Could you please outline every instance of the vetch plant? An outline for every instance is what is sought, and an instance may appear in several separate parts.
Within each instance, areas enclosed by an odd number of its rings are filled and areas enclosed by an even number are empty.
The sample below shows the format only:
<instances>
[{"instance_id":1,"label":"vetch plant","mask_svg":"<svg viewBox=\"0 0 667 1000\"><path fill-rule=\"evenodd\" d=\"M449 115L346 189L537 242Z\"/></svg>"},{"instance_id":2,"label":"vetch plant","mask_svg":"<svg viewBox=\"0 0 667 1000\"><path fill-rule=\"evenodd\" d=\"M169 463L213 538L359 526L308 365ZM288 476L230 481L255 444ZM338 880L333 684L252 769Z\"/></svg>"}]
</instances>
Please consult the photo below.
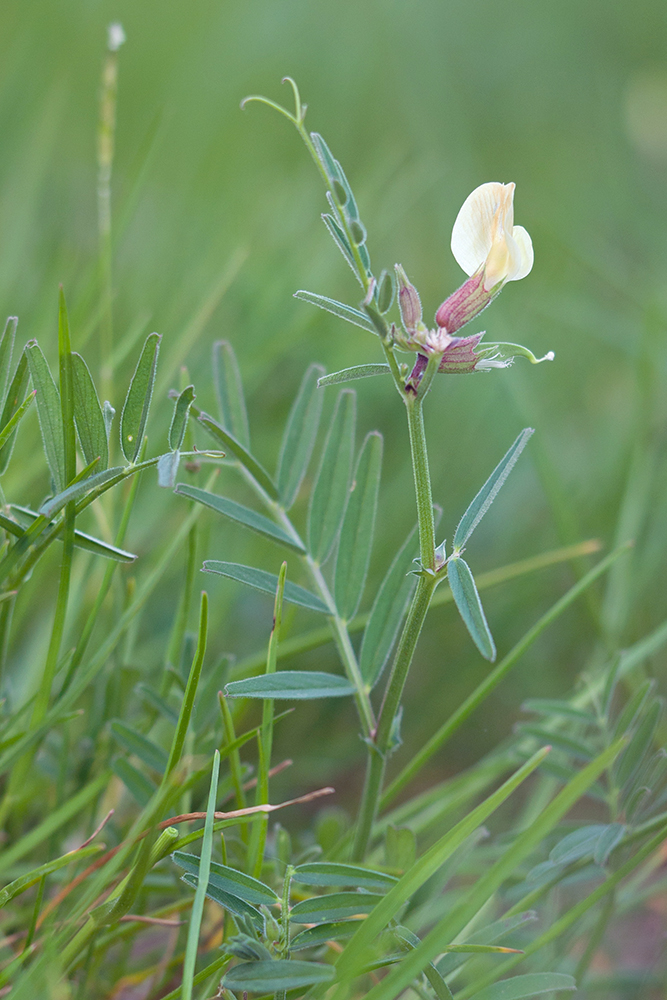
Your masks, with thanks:
<instances>
[{"instance_id":1,"label":"vetch plant","mask_svg":"<svg viewBox=\"0 0 667 1000\"><path fill-rule=\"evenodd\" d=\"M7 677L12 678L12 612L19 594L33 595L32 571L59 548L52 626L36 688L19 698L9 682L0 722L2 851L0 990L20 998L121 996L127 987L156 1000L265 997L393 1000L403 993L424 1000L503 1000L560 995L595 982L595 958L615 917L641 905L664 885L659 849L667 836L667 755L662 747L662 702L639 672L667 642L665 623L622 652L608 641L595 644L581 682L571 697L529 699L515 731L481 760L424 790L413 782L550 626L624 558L623 543L577 579L509 650L498 650L480 596L487 588L595 553L600 544L589 540L473 575L467 545L534 434L530 427L519 433L459 518L433 494L423 414L429 393L444 391L449 376L505 369L515 356L539 363L530 349L464 331L506 286L530 274L534 252L526 230L514 224L514 184L484 183L467 198L453 226L452 252L468 276L425 323L419 293L400 264L374 272L359 207L345 173L320 134L307 132L299 90L291 79L294 112L262 96L245 99L274 107L296 127L326 187L324 224L361 288L352 305L306 290L295 295L370 334L368 363L329 374L312 362L291 404L274 469L256 457L240 371L231 343L214 342L211 367L217 414L201 409L209 385L195 386L182 371L163 452L148 458L147 427L162 339L156 332L146 337L124 398L116 439L112 404L100 400L89 362L73 349L64 294L59 298L57 379L36 340L29 341L12 371L16 321L10 318L0 343L0 476L34 401L51 490L35 510L22 496L3 495L0 614L0 648ZM301 829L289 819L291 807L332 799L333 787L309 788L276 803L273 778L292 763L275 757L276 735L305 700L350 699L357 711L364 784L354 817L333 810L310 813ZM407 760L401 748L402 700L429 609L453 602L487 671L456 708L442 696L442 723ZM358 444L355 382L377 375L404 407L409 434L417 523L394 552L374 596L366 597L381 483L383 437L373 429ZM273 609L272 623L253 654L238 662L222 651L206 592L196 601L197 568L255 590ZM155 466L158 484L180 518L145 578L118 580L118 567L137 558L122 547L135 509L137 474ZM101 191L101 385L114 387L110 193L111 144L107 142ZM251 532L266 545L266 567L228 561L216 535L201 560L197 523L204 517ZM174 610L169 633L132 661L143 610L152 595ZM335 643L341 671L297 669L292 657ZM185 571L176 591L164 572L183 550ZM81 530L92 513L114 542ZM114 86L122 31L110 39ZM228 496L237 478L253 505ZM111 489L132 483L120 505ZM152 538L168 533L158 517ZM102 116L113 127L115 105ZM328 732L316 736L326 751Z\"/></svg>"}]
</instances>

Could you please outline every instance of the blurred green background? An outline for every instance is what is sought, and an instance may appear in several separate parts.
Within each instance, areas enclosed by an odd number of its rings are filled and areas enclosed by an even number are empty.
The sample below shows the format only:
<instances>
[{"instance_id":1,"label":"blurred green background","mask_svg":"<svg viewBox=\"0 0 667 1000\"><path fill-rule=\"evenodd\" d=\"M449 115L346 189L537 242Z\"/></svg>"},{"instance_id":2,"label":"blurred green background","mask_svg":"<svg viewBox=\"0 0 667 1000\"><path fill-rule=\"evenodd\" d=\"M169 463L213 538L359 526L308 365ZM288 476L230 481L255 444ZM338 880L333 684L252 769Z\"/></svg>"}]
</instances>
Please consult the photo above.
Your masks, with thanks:
<instances>
[{"instance_id":1,"label":"blurred green background","mask_svg":"<svg viewBox=\"0 0 667 1000\"><path fill-rule=\"evenodd\" d=\"M448 249L452 223L465 196L484 180L516 181L515 219L533 235L536 266L527 280L510 286L482 318L491 339L525 342L539 355L553 348L557 361L534 368L519 360L511 371L439 379L427 413L435 496L444 509L440 534L450 537L464 508L523 425L537 428L531 446L467 552L476 572L585 538L636 538L636 549L599 593L613 644L634 641L665 618L665 379L667 319L667 65L665 58L667 8L651 0L563 0L559 3L440 0L249 0L230 2L159 0L3 0L0 12L0 302L5 314L18 313L21 342L36 336L51 359L55 357L57 285L63 281L72 317L74 344L96 363L100 313L97 272L96 139L100 75L109 21L121 20L128 38L120 53L117 140L113 183L116 340L122 347L114 404L119 408L142 336L154 329L165 335L149 448L163 450L171 406L166 397L186 362L203 409L214 410L209 361L212 341L223 336L234 344L246 382L255 451L273 469L283 422L304 369L314 359L330 370L380 359L374 338L291 298L303 287L356 304L357 287L318 219L326 204L319 179L296 133L285 120L258 104L239 111L240 98L255 91L289 102L281 76L294 75L309 106L307 123L324 135L346 170L362 210L375 269L403 263L430 315L463 278ZM598 641L594 610L583 601L548 632L430 771L440 777L473 760L510 732L523 698L567 691ZM416 747L488 671L451 607L432 612L406 695L405 742ZM386 446L379 528L366 603L415 517L404 417L391 386L379 378L359 385L359 431L382 430ZM281 728L278 752L296 759L285 785L327 779L353 789L362 759L351 705L300 707ZM486 594L485 605L501 656L571 583L580 566L551 569ZM260 649L270 628L271 602L224 581L201 577L212 598L211 663L225 650L242 657ZM11 687L20 701L41 662L52 609L54 555L36 574L19 601L10 656ZM183 572L182 560L148 607L113 666L134 678L160 667ZM128 546L142 556L126 573L142 579L184 512L184 502L145 478ZM11 501L38 504L48 487L34 413L24 427L4 489ZM254 563L276 572L282 555L205 513L199 556ZM336 670L331 646L296 663ZM216 488L240 499L246 496L232 473L223 471ZM301 611L292 625L293 632L318 624Z\"/></svg>"}]
</instances>

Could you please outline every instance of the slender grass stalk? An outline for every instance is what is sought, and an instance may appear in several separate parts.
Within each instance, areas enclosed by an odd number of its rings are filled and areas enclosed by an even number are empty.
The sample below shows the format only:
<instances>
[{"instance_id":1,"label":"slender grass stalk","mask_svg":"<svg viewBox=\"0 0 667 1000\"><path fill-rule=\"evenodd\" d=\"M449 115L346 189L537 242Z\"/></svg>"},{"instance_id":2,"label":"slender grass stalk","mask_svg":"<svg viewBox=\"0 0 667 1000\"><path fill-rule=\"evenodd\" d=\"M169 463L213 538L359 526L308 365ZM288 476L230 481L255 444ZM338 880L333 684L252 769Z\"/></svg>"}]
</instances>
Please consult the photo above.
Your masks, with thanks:
<instances>
[{"instance_id":1,"label":"slender grass stalk","mask_svg":"<svg viewBox=\"0 0 667 1000\"><path fill-rule=\"evenodd\" d=\"M182 992L182 1000L191 1000L193 987L201 924L210 870L210 865L213 841L213 824L216 805L220 758L217 749L214 754L212 773L201 852L197 886L191 914L183 969Z\"/></svg>"}]
</instances>

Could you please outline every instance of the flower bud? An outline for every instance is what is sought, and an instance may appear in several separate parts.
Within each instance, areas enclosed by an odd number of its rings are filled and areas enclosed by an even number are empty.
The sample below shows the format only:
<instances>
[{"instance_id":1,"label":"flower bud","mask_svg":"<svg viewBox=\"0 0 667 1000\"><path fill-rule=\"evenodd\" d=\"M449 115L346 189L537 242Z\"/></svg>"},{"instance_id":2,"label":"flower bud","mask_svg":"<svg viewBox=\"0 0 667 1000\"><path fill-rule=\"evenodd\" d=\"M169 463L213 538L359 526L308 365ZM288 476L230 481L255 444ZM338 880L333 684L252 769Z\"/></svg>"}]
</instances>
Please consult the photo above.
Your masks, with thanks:
<instances>
[{"instance_id":1,"label":"flower bud","mask_svg":"<svg viewBox=\"0 0 667 1000\"><path fill-rule=\"evenodd\" d=\"M444 302L440 306L436 313L435 319L438 327L452 334L469 322L488 306L500 289L487 291L484 286L484 272L479 272L471 277Z\"/></svg>"},{"instance_id":2,"label":"flower bud","mask_svg":"<svg viewBox=\"0 0 667 1000\"><path fill-rule=\"evenodd\" d=\"M404 328L408 334L413 333L421 323L422 317L422 309L419 295L415 287L408 281L407 276L402 266L397 264L395 268L398 282L399 307Z\"/></svg>"}]
</instances>

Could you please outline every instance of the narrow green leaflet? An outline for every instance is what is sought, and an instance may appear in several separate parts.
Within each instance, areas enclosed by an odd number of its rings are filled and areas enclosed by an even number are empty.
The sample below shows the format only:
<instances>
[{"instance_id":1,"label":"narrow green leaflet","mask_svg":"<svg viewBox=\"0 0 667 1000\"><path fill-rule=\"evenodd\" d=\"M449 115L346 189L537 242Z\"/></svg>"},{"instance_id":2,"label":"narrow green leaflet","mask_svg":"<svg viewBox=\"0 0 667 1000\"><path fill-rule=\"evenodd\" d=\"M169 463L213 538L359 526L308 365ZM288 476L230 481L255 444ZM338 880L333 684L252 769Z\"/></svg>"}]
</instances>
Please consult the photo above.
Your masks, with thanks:
<instances>
[{"instance_id":1,"label":"narrow green leaflet","mask_svg":"<svg viewBox=\"0 0 667 1000\"><path fill-rule=\"evenodd\" d=\"M118 744L141 760L149 767L163 774L166 768L167 760L167 753L149 739L119 720L114 720L110 725L111 733Z\"/></svg>"},{"instance_id":2,"label":"narrow green leaflet","mask_svg":"<svg viewBox=\"0 0 667 1000\"><path fill-rule=\"evenodd\" d=\"M86 464L91 463L95 458L99 458L98 471L106 470L109 457L106 423L92 376L84 359L80 354L73 352L71 356L72 370L74 417L81 447Z\"/></svg>"},{"instance_id":3,"label":"narrow green leaflet","mask_svg":"<svg viewBox=\"0 0 667 1000\"><path fill-rule=\"evenodd\" d=\"M18 317L10 315L7 319L0 341L0 405L3 405L5 401L5 394L7 387L15 338L18 322Z\"/></svg>"},{"instance_id":4,"label":"narrow green leaflet","mask_svg":"<svg viewBox=\"0 0 667 1000\"><path fill-rule=\"evenodd\" d=\"M211 861L210 865L209 880L213 885L222 890L233 894L249 903L256 905L273 905L279 901L275 892L259 880L227 866ZM171 856L173 861L180 867L191 874L198 875L200 866L200 860L198 856L181 851L176 851Z\"/></svg>"},{"instance_id":5,"label":"narrow green leaflet","mask_svg":"<svg viewBox=\"0 0 667 1000\"><path fill-rule=\"evenodd\" d=\"M343 940L352 936L357 927L357 920L352 920L323 923L306 929L295 936L290 943L290 950L294 952L317 946L330 941Z\"/></svg>"},{"instance_id":6,"label":"narrow green leaflet","mask_svg":"<svg viewBox=\"0 0 667 1000\"><path fill-rule=\"evenodd\" d=\"M324 387L336 384L344 383L364 378L391 373L388 365L384 364L366 364L364 365L356 366L323 376L318 381L318 387Z\"/></svg>"},{"instance_id":7,"label":"narrow green leaflet","mask_svg":"<svg viewBox=\"0 0 667 1000\"><path fill-rule=\"evenodd\" d=\"M336 563L334 589L337 609L343 619L350 620L356 612L364 590L373 541L382 459L382 436L377 432L371 432L366 438L356 465L353 482L341 531Z\"/></svg>"},{"instance_id":8,"label":"narrow green leaflet","mask_svg":"<svg viewBox=\"0 0 667 1000\"><path fill-rule=\"evenodd\" d=\"M111 769L120 779L137 802L143 808L148 804L155 793L158 786L136 768L124 757L118 757L111 762Z\"/></svg>"},{"instance_id":9,"label":"narrow green leaflet","mask_svg":"<svg viewBox=\"0 0 667 1000\"><path fill-rule=\"evenodd\" d=\"M337 538L345 511L353 462L356 415L356 397L353 391L343 390L339 395L325 444L319 470L312 491L308 519L308 543L310 554L320 565L326 561Z\"/></svg>"},{"instance_id":10,"label":"narrow green leaflet","mask_svg":"<svg viewBox=\"0 0 667 1000\"><path fill-rule=\"evenodd\" d=\"M47 362L37 342L33 340L25 346L33 385L37 392L36 401L40 429L47 463L57 492L62 491L66 485L65 480L64 442L60 398L59 393Z\"/></svg>"},{"instance_id":11,"label":"narrow green leaflet","mask_svg":"<svg viewBox=\"0 0 667 1000\"><path fill-rule=\"evenodd\" d=\"M494 662L496 655L495 645L488 626L472 574L466 562L458 556L449 560L447 564L448 578L453 598L464 622L472 638L480 652L487 660Z\"/></svg>"},{"instance_id":12,"label":"narrow green leaflet","mask_svg":"<svg viewBox=\"0 0 667 1000\"><path fill-rule=\"evenodd\" d=\"M306 700L354 695L355 689L345 678L337 675L320 672L300 671L279 671L274 673L230 682L225 687L225 694L229 697L245 697L262 699Z\"/></svg>"},{"instance_id":13,"label":"narrow green leaflet","mask_svg":"<svg viewBox=\"0 0 667 1000\"><path fill-rule=\"evenodd\" d=\"M195 398L194 385L189 385L181 392L176 401L169 432L169 446L172 451L176 451L180 449L182 445L185 433L190 408Z\"/></svg>"},{"instance_id":14,"label":"narrow green leaflet","mask_svg":"<svg viewBox=\"0 0 667 1000\"><path fill-rule=\"evenodd\" d=\"M249 425L240 372L235 354L230 343L222 340L214 343L212 356L214 384L219 408L221 423L245 448L249 448Z\"/></svg>"},{"instance_id":15,"label":"narrow green leaflet","mask_svg":"<svg viewBox=\"0 0 667 1000\"><path fill-rule=\"evenodd\" d=\"M295 298L313 305L373 334L377 334L375 327L366 314L355 308L322 295L303 290L299 290L293 294Z\"/></svg>"},{"instance_id":16,"label":"narrow green leaflet","mask_svg":"<svg viewBox=\"0 0 667 1000\"><path fill-rule=\"evenodd\" d=\"M13 415L6 424L0 431L0 455L5 445L12 439L21 420L35 399L36 394L36 390L32 390L28 395L20 406L16 410Z\"/></svg>"},{"instance_id":17,"label":"narrow green leaflet","mask_svg":"<svg viewBox=\"0 0 667 1000\"><path fill-rule=\"evenodd\" d=\"M272 500L278 500L278 491L270 476L257 460L235 438L211 417L207 414L196 410L194 406L190 409L197 414L198 421L217 442L225 447L250 473Z\"/></svg>"},{"instance_id":18,"label":"narrow green leaflet","mask_svg":"<svg viewBox=\"0 0 667 1000\"><path fill-rule=\"evenodd\" d=\"M359 892L340 892L311 898L295 903L290 912L290 920L295 923L316 923L322 921L335 921L359 915L370 913L376 904L382 900L383 896L375 893Z\"/></svg>"},{"instance_id":19,"label":"narrow green leaflet","mask_svg":"<svg viewBox=\"0 0 667 1000\"><path fill-rule=\"evenodd\" d=\"M333 966L320 963L289 960L268 960L264 961L242 963L234 966L225 976L221 983L227 989L238 992L280 993L286 991L332 981L334 976Z\"/></svg>"},{"instance_id":20,"label":"narrow green leaflet","mask_svg":"<svg viewBox=\"0 0 667 1000\"><path fill-rule=\"evenodd\" d=\"M652 745L654 736L661 716L663 707L661 699L655 699L652 703L617 763L615 770L615 777L620 786L625 785L638 769Z\"/></svg>"},{"instance_id":21,"label":"narrow green leaflet","mask_svg":"<svg viewBox=\"0 0 667 1000\"><path fill-rule=\"evenodd\" d=\"M358 273L351 247L346 235L332 215L324 212L321 217L330 235L354 274L356 279L363 288L363 283Z\"/></svg>"},{"instance_id":22,"label":"narrow green leaflet","mask_svg":"<svg viewBox=\"0 0 667 1000\"><path fill-rule=\"evenodd\" d=\"M253 906L234 894L226 892L213 884L209 878L206 889L206 896L234 915L250 920L257 929L263 929L264 920L262 916ZM198 884L198 876L187 872L180 878L183 882L195 889Z\"/></svg>"},{"instance_id":23,"label":"narrow green leaflet","mask_svg":"<svg viewBox=\"0 0 667 1000\"><path fill-rule=\"evenodd\" d=\"M119 476L125 471L123 467L113 467L102 472L94 474L74 484L48 500L40 507L39 514L48 517L53 517L71 501L78 501L96 488Z\"/></svg>"},{"instance_id":24,"label":"narrow green leaflet","mask_svg":"<svg viewBox=\"0 0 667 1000\"><path fill-rule=\"evenodd\" d=\"M29 377L29 370L27 352L24 350L19 359L16 370L9 387L0 418L0 431L6 427L23 404ZM10 460L16 436L16 429L0 450L0 475L5 472Z\"/></svg>"},{"instance_id":25,"label":"narrow green leaflet","mask_svg":"<svg viewBox=\"0 0 667 1000\"><path fill-rule=\"evenodd\" d=\"M294 882L309 885L331 887L354 887L374 891L384 891L390 889L399 880L394 876L381 872L355 865L332 862L313 862L300 865L295 868L292 878Z\"/></svg>"},{"instance_id":26,"label":"narrow green leaflet","mask_svg":"<svg viewBox=\"0 0 667 1000\"><path fill-rule=\"evenodd\" d=\"M121 562L130 563L136 560L136 554L123 550L81 531L76 530L74 534L74 543L76 547L89 551L95 554ZM37 519L40 515L31 509L10 503L10 509L21 523L22 527L0 514L0 525L19 537L24 533L24 529Z\"/></svg>"},{"instance_id":27,"label":"narrow green leaflet","mask_svg":"<svg viewBox=\"0 0 667 1000\"><path fill-rule=\"evenodd\" d=\"M576 981L572 976L559 973L533 973L502 980L474 994L471 1000L523 1000L527 998L564 991L576 991Z\"/></svg>"},{"instance_id":28,"label":"narrow green leaflet","mask_svg":"<svg viewBox=\"0 0 667 1000\"><path fill-rule=\"evenodd\" d=\"M307 370L291 409L281 446L276 479L281 504L286 511L293 505L306 472L314 446L322 410L323 398L317 391L317 379L324 374L324 369L319 365L313 364Z\"/></svg>"},{"instance_id":29,"label":"narrow green leaflet","mask_svg":"<svg viewBox=\"0 0 667 1000\"><path fill-rule=\"evenodd\" d=\"M120 432L120 441L124 456L130 462L134 463L138 456L142 443L154 386L161 336L155 332L147 337L128 390L121 415Z\"/></svg>"},{"instance_id":30,"label":"narrow green leaflet","mask_svg":"<svg viewBox=\"0 0 667 1000\"><path fill-rule=\"evenodd\" d=\"M264 516L234 501L199 488L180 483L175 487L175 492L204 505L249 528L257 533L280 543L301 554L305 551L302 545L272 521Z\"/></svg>"},{"instance_id":31,"label":"narrow green leaflet","mask_svg":"<svg viewBox=\"0 0 667 1000\"><path fill-rule=\"evenodd\" d=\"M526 428L520 434L471 503L458 525L453 540L453 545L455 552L462 549L493 502L530 438L534 432L532 428Z\"/></svg>"},{"instance_id":32,"label":"narrow green leaflet","mask_svg":"<svg viewBox=\"0 0 667 1000\"><path fill-rule=\"evenodd\" d=\"M271 595L275 595L278 579L276 575L245 565L214 560L206 560L203 565L203 571L224 576ZM304 588L289 582L285 583L284 599L290 602L306 608L326 614L330 614L329 609L319 597Z\"/></svg>"},{"instance_id":33,"label":"narrow green leaflet","mask_svg":"<svg viewBox=\"0 0 667 1000\"><path fill-rule=\"evenodd\" d=\"M513 916L503 918L472 933L463 944L467 946L488 942L494 943L504 938L514 930L538 919L536 911L526 911ZM446 976L468 960L466 953L454 951L450 949L437 963L437 968L441 975Z\"/></svg>"},{"instance_id":34,"label":"narrow green leaflet","mask_svg":"<svg viewBox=\"0 0 667 1000\"><path fill-rule=\"evenodd\" d=\"M416 536L417 528L415 527L395 556L380 587L371 610L369 619L364 632L360 654L359 666L364 681L371 689L377 683L388 660L404 618L416 584L416 577L409 572L413 567L413 559L416 554Z\"/></svg>"}]
</instances>

